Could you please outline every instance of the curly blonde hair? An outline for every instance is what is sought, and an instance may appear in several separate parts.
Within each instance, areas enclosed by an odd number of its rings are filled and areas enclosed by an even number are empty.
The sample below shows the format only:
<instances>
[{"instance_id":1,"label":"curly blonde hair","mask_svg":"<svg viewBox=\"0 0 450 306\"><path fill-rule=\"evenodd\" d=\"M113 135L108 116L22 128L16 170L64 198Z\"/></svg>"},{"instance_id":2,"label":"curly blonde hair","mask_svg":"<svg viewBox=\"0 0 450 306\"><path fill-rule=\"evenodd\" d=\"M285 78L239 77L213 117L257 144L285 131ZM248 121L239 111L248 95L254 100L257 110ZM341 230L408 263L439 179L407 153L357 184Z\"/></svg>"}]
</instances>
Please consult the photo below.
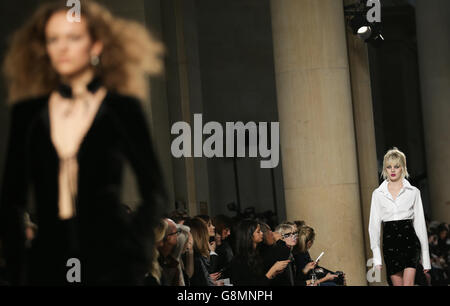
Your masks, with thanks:
<instances>
[{"instance_id":1,"label":"curly blonde hair","mask_svg":"<svg viewBox=\"0 0 450 306\"><path fill-rule=\"evenodd\" d=\"M155 39L144 26L136 22L115 17L104 7L90 0L81 0L81 16L87 22L88 30L93 41L102 41L104 50L100 56L100 65L95 67L95 73L101 77L106 88L122 94L135 96L141 99L146 99L149 94L149 84L147 76L159 74L163 70L162 56L164 52L163 44ZM66 1L58 1L42 5L34 14L25 25L14 33L9 49L4 59L3 68L8 90L8 101L13 102L21 99L49 94L58 84L59 78L52 66L46 48L46 40L45 29L48 21L53 14L62 11L67 11L71 8L66 6Z\"/></svg>"}]
</instances>

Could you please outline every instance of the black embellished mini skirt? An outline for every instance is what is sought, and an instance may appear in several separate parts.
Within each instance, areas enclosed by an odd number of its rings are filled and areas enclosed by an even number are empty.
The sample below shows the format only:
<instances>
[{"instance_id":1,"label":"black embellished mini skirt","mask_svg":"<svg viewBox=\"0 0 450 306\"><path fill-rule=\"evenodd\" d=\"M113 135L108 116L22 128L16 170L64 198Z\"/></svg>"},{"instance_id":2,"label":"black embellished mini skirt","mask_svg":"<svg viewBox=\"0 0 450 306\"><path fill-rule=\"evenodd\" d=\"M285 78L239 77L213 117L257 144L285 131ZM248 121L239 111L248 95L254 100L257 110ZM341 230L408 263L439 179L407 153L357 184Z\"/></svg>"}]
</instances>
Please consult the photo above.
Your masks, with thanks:
<instances>
[{"instance_id":1,"label":"black embellished mini skirt","mask_svg":"<svg viewBox=\"0 0 450 306\"><path fill-rule=\"evenodd\" d=\"M420 242L415 232L413 225L413 221L409 219L410 220L404 220L383 222L383 254L388 276L395 274L402 271L406 268L417 268L420 258L421 249Z\"/></svg>"}]
</instances>

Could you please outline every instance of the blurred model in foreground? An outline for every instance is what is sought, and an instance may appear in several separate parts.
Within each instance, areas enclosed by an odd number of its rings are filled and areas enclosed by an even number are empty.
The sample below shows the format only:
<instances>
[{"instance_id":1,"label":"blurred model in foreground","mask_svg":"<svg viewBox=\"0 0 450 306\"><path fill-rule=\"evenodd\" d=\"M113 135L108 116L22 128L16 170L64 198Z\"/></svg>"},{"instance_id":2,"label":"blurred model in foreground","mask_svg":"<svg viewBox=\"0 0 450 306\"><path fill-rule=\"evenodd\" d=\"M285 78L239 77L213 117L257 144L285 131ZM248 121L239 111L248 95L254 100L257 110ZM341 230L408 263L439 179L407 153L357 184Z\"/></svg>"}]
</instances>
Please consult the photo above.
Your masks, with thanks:
<instances>
[{"instance_id":1,"label":"blurred model in foreground","mask_svg":"<svg viewBox=\"0 0 450 306\"><path fill-rule=\"evenodd\" d=\"M66 265L68 258L78 258L81 264L81 285L130 284L141 284L152 260L154 238L153 229L158 223L166 197L162 176L152 145L149 129L140 102L146 95L148 84L146 76L161 72L162 63L159 57L163 51L163 46L152 38L142 25L112 16L106 9L91 1L81 1L81 22L71 22L67 17L66 1L42 6L15 35L4 63L4 72L8 81L9 99L13 103L7 157L1 194L1 233L4 244L9 281L13 284L27 284L61 285L68 284L66 274L69 269ZM124 161L130 162L135 173L142 201L133 214L128 213L120 201ZM25 238L23 216L30 191L34 193L38 231L33 243L29 258L25 258Z\"/></svg>"},{"instance_id":2,"label":"blurred model in foreground","mask_svg":"<svg viewBox=\"0 0 450 306\"><path fill-rule=\"evenodd\" d=\"M414 286L415 274L421 257L425 274L431 269L426 225L419 188L413 186L405 179L409 176L406 165L406 156L396 148L385 153L383 165L383 176L385 180L373 193L371 207L369 229L371 248L373 252L374 264L380 270L382 266L380 239L381 224L383 224L383 253L388 277L390 277L394 286Z\"/></svg>"}]
</instances>

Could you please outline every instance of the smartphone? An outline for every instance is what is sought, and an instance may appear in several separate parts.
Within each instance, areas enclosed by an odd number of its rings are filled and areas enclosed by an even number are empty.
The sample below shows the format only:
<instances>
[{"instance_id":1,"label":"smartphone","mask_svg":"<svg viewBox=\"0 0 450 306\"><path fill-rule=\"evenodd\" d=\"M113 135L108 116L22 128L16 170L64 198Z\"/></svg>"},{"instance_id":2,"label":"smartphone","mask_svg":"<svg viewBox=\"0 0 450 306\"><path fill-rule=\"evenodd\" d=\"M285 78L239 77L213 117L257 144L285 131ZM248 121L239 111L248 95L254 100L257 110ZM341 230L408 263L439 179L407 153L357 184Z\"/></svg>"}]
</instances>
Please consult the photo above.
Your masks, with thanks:
<instances>
[{"instance_id":1,"label":"smartphone","mask_svg":"<svg viewBox=\"0 0 450 306\"><path fill-rule=\"evenodd\" d=\"M319 261L319 260L324 254L324 252L322 252L316 260L315 262Z\"/></svg>"},{"instance_id":2,"label":"smartphone","mask_svg":"<svg viewBox=\"0 0 450 306\"><path fill-rule=\"evenodd\" d=\"M215 238L216 237L212 236L210 237L209 238L209 243L214 242L215 242Z\"/></svg>"}]
</instances>

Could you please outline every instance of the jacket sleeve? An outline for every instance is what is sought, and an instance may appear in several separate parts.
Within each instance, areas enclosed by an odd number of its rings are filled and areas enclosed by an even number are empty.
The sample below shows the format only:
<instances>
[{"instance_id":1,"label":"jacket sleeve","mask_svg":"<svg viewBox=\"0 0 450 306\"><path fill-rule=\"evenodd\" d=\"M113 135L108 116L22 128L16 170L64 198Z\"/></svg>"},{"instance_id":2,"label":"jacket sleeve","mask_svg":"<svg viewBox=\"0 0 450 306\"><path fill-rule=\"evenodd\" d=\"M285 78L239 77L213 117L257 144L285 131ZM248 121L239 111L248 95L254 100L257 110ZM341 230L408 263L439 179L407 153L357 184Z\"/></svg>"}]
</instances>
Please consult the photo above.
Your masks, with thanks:
<instances>
[{"instance_id":1,"label":"jacket sleeve","mask_svg":"<svg viewBox=\"0 0 450 306\"><path fill-rule=\"evenodd\" d=\"M429 250L428 238L427 231L424 214L423 207L421 199L420 190L416 188L416 193L414 203L414 220L413 225L418 238L420 242L421 248L422 264L425 269L431 269L431 265L430 261Z\"/></svg>"},{"instance_id":2,"label":"jacket sleeve","mask_svg":"<svg viewBox=\"0 0 450 306\"><path fill-rule=\"evenodd\" d=\"M124 140L124 149L136 177L137 182L142 201L133 216L133 222L132 227L139 238L142 238L148 249L153 244L153 230L157 223L161 217L167 202L167 194L165 189L163 176L155 153L153 147L149 127L140 102L139 100L130 97L128 101L123 101L119 116L123 119L121 128L125 131Z\"/></svg>"},{"instance_id":3,"label":"jacket sleeve","mask_svg":"<svg viewBox=\"0 0 450 306\"><path fill-rule=\"evenodd\" d=\"M376 191L374 191L372 195L371 208L370 212L369 227L370 244L373 254L374 265L382 265L381 251L380 246L381 219L381 216L379 210L379 204L377 200Z\"/></svg>"},{"instance_id":4,"label":"jacket sleeve","mask_svg":"<svg viewBox=\"0 0 450 306\"><path fill-rule=\"evenodd\" d=\"M27 152L28 128L31 120L27 114L26 110L23 105L15 104L12 109L11 115L8 144L3 176L0 201L0 232L3 243L4 254L6 262L6 271L8 281L13 285L18 285L23 284L25 275L25 239L24 216L28 195L28 156Z\"/></svg>"}]
</instances>

